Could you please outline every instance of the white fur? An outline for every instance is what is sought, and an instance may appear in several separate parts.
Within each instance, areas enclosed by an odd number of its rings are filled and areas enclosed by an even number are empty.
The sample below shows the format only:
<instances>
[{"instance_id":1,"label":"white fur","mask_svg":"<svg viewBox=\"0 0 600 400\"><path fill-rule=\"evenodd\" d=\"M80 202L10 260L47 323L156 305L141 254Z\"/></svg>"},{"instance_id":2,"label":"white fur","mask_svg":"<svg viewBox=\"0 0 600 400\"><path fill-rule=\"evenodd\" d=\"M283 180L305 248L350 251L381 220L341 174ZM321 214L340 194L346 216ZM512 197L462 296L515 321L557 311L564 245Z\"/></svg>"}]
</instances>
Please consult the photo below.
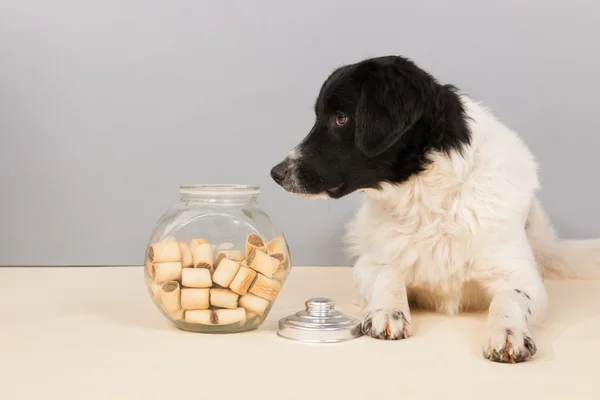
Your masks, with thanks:
<instances>
[{"instance_id":1,"label":"white fur","mask_svg":"<svg viewBox=\"0 0 600 400\"><path fill-rule=\"evenodd\" d=\"M282 183L283 187L287 190L296 194L297 196L306 198L315 199L327 199L330 197L325 193L306 193L306 190L302 186L298 184L298 180L296 175L298 170L296 166L298 159L302 157L302 153L299 149L299 145L287 154L284 161L288 163L288 172L291 176Z\"/></svg>"},{"instance_id":2,"label":"white fur","mask_svg":"<svg viewBox=\"0 0 600 400\"><path fill-rule=\"evenodd\" d=\"M487 358L508 362L520 361L534 354L535 350L527 341L531 324L543 317L547 299L541 276L600 277L600 241L574 242L557 239L535 195L540 187L534 158L518 135L500 122L487 109L461 95L473 141L461 152L453 151L448 154L433 152L429 154L431 163L427 169L399 185L385 184L382 190L365 190L366 199L349 227L348 236L351 253L358 257L354 270L355 282L369 314L366 333L379 338L392 339L403 337L399 332L410 332L410 303L452 314L464 310L481 310L489 307L489 318L482 351ZM394 311L403 313L405 319L391 318Z\"/></svg>"}]
</instances>

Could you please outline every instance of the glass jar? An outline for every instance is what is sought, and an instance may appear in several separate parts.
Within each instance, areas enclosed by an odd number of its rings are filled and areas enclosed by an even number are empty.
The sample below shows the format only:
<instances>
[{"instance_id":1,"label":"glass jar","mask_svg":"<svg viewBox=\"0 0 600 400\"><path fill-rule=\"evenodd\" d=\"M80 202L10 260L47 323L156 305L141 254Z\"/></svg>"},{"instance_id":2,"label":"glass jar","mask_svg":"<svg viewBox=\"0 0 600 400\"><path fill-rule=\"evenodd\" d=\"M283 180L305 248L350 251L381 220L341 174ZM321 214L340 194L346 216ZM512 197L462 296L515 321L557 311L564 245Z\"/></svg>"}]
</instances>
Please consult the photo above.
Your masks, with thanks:
<instances>
[{"instance_id":1,"label":"glass jar","mask_svg":"<svg viewBox=\"0 0 600 400\"><path fill-rule=\"evenodd\" d=\"M266 318L289 274L291 266L290 252L284 235L273 223L269 217L256 203L260 192L258 186L236 185L190 185L180 187L180 200L159 219L150 237L146 252L144 274L149 293L160 312L179 328L188 331L208 333L229 333L246 331L258 328Z\"/></svg>"}]
</instances>

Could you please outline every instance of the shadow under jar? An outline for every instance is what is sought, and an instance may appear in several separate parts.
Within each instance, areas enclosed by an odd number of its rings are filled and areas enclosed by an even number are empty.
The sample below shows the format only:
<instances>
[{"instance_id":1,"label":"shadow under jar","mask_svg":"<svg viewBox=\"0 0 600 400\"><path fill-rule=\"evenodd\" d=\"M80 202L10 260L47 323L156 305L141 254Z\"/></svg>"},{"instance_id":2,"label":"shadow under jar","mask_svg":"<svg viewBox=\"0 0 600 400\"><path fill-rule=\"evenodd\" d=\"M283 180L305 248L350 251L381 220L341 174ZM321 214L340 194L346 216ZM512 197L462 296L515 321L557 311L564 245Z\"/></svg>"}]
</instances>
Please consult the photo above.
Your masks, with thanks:
<instances>
[{"instance_id":1,"label":"shadow under jar","mask_svg":"<svg viewBox=\"0 0 600 400\"><path fill-rule=\"evenodd\" d=\"M159 219L151 235L146 252L144 274L150 296L162 314L182 330L205 333L230 333L248 331L258 328L266 318L289 274L292 265L288 245L283 233L276 227L269 217L257 204L260 191L257 186L237 185L189 185L180 187L180 200Z\"/></svg>"}]
</instances>

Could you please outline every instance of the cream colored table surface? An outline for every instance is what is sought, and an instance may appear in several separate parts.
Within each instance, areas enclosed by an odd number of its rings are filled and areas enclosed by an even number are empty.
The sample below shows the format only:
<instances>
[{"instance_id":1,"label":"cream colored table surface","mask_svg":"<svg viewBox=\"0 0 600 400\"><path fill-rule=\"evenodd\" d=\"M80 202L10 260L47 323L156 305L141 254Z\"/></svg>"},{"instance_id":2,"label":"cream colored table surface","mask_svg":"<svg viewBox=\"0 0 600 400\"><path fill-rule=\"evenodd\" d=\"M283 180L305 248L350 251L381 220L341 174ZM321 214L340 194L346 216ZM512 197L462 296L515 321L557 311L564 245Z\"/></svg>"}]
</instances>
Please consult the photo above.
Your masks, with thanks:
<instances>
[{"instance_id":1,"label":"cream colored table surface","mask_svg":"<svg viewBox=\"0 0 600 400\"><path fill-rule=\"evenodd\" d=\"M184 332L171 326L155 308L146 291L141 268L133 267L82 268L0 268L0 399L280 399L450 399L579 398L600 399L600 282L550 282L551 313L543 331L534 332L539 351L533 361L516 365L495 364L481 358L479 344L485 320L483 315L462 315L455 317L419 312L413 314L414 336L408 340L387 342L364 337L342 344L303 344L280 338L275 334L278 319L300 309L308 297L323 296L332 298L344 312L361 315L352 304L351 270L347 268L295 268L267 320L259 330L235 335L207 335Z\"/></svg>"}]
</instances>

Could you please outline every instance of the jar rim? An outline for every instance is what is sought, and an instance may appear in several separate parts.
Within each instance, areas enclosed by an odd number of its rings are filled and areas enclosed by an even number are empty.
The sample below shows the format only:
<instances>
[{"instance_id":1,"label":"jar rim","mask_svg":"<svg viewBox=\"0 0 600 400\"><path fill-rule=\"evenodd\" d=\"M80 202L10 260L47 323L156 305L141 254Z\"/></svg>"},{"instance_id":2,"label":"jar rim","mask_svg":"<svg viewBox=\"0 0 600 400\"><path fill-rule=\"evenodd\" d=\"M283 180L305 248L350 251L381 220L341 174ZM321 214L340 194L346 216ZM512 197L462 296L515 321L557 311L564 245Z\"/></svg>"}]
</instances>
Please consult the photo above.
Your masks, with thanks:
<instances>
[{"instance_id":1,"label":"jar rim","mask_svg":"<svg viewBox=\"0 0 600 400\"><path fill-rule=\"evenodd\" d=\"M233 195L246 196L258 195L260 192L260 187L255 185L235 184L189 184L180 186L180 194L191 195L196 195L217 196L222 195L229 196Z\"/></svg>"}]
</instances>

